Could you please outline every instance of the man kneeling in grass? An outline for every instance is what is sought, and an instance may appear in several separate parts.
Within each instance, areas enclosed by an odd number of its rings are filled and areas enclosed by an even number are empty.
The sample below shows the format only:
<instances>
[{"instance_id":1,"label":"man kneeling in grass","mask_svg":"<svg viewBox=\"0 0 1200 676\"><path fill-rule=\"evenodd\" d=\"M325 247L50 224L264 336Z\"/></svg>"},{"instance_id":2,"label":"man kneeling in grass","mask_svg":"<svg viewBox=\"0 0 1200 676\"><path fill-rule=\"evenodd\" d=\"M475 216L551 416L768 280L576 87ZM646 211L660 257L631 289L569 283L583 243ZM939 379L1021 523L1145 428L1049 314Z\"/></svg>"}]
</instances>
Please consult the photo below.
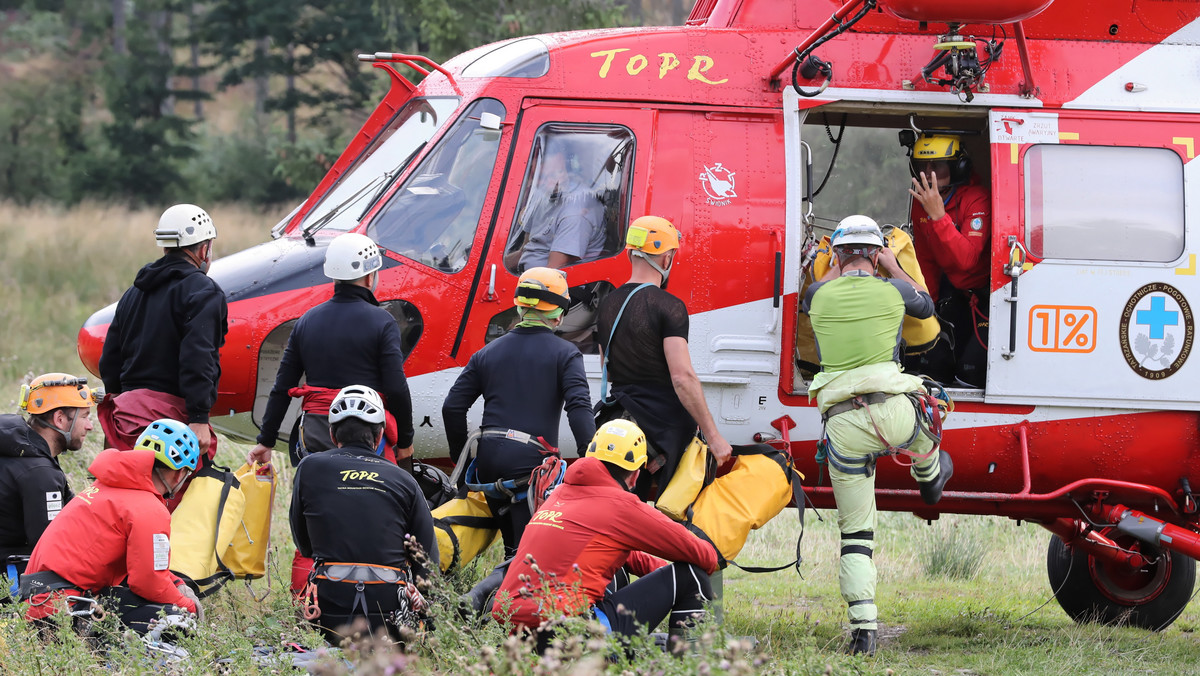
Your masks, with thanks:
<instances>
[{"instance_id":1,"label":"man kneeling in grass","mask_svg":"<svg viewBox=\"0 0 1200 676\"><path fill-rule=\"evenodd\" d=\"M669 633L678 639L705 614L704 603L712 598L709 576L719 565L714 548L631 493L647 457L645 435L633 422L617 419L601 426L585 455L568 469L565 479L530 521L498 593L491 613L500 622L510 621L516 631L537 632L539 652L548 647L553 624L565 616L592 615L611 632L629 636L654 629L670 614ZM631 574L640 578L625 585Z\"/></svg>"}]
</instances>

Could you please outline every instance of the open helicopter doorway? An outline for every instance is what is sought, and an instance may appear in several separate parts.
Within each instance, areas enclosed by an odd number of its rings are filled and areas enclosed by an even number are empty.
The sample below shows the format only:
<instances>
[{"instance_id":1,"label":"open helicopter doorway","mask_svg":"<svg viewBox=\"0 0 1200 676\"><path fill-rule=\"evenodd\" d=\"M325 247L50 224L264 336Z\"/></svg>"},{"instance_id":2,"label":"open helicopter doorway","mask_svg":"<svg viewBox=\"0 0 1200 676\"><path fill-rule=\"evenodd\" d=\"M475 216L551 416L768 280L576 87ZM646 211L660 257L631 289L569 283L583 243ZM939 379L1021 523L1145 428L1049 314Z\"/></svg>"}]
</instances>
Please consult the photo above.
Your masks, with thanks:
<instances>
[{"instance_id":1,"label":"open helicopter doorway","mask_svg":"<svg viewBox=\"0 0 1200 676\"><path fill-rule=\"evenodd\" d=\"M963 107L953 110L867 104L836 103L798 111L799 148L787 149L798 161L790 163L789 186L799 186L797 224L801 237L798 260L798 289L801 299L805 289L828 269L828 237L843 217L861 213L877 220L888 240L907 250L897 255L902 265L915 279L922 280L913 245L913 214L924 215L908 191L911 184L909 148L918 131L956 130L967 155L976 159L972 168L977 181L985 187L990 183L989 149L986 110ZM955 332L948 316L919 323L907 317L904 332L907 370L929 374L953 391L955 399L983 401L984 389L954 381ZM797 309L793 350L794 366L789 384L794 394L804 394L820 366L816 344L808 317ZM990 241L984 247L984 256L990 256Z\"/></svg>"}]
</instances>

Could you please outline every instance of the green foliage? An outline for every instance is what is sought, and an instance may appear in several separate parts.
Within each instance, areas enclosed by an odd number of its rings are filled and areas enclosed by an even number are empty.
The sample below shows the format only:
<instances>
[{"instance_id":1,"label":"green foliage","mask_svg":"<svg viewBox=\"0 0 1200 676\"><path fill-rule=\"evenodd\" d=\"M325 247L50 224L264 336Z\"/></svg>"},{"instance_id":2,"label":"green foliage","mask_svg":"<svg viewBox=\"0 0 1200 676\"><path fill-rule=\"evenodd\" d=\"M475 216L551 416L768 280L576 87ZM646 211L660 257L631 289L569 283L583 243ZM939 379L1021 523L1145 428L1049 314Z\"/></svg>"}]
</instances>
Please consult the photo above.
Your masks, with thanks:
<instances>
[{"instance_id":1,"label":"green foliage","mask_svg":"<svg viewBox=\"0 0 1200 676\"><path fill-rule=\"evenodd\" d=\"M419 3L409 19L418 23L421 49L439 62L477 46L505 39L550 32L617 26L626 23L625 9L612 0L520 0L500 1L492 5L465 0L433 0Z\"/></svg>"},{"instance_id":2,"label":"green foliage","mask_svg":"<svg viewBox=\"0 0 1200 676\"><path fill-rule=\"evenodd\" d=\"M940 577L959 580L974 580L979 573L985 558L990 552L989 542L977 529L963 528L957 519L952 517L936 520L934 525L926 530L919 544L918 556L925 574L930 577Z\"/></svg>"}]
</instances>

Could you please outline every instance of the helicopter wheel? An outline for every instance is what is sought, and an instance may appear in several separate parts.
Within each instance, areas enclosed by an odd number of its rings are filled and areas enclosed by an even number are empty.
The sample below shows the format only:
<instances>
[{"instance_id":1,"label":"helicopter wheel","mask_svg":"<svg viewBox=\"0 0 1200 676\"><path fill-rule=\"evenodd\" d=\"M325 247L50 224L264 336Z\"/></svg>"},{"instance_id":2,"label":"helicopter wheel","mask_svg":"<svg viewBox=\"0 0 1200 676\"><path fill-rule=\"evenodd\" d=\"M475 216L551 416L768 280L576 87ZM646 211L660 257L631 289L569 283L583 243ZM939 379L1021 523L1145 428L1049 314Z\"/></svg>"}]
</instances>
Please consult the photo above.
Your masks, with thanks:
<instances>
[{"instance_id":1,"label":"helicopter wheel","mask_svg":"<svg viewBox=\"0 0 1200 676\"><path fill-rule=\"evenodd\" d=\"M1111 532L1105 534L1123 547L1140 551L1153 562L1137 569L1103 560L1089 554L1081 548L1068 548L1056 534L1050 538L1047 555L1047 571L1050 584L1061 607L1077 622L1096 622L1107 625L1127 625L1160 632L1176 620L1190 602L1195 583L1196 560L1177 552L1156 550L1134 539Z\"/></svg>"}]
</instances>

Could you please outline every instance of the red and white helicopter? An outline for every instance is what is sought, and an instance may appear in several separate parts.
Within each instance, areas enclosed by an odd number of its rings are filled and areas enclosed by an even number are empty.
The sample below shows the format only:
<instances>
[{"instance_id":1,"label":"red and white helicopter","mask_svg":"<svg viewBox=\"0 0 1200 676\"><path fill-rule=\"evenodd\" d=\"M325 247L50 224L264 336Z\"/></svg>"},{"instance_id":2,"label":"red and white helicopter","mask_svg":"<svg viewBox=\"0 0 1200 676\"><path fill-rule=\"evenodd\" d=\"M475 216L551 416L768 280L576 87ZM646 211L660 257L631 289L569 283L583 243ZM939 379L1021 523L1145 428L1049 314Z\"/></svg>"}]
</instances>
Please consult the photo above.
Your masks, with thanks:
<instances>
[{"instance_id":1,"label":"red and white helicopter","mask_svg":"<svg viewBox=\"0 0 1200 676\"><path fill-rule=\"evenodd\" d=\"M878 506L934 518L940 513L988 514L1038 522L1054 533L1048 559L1050 579L1062 606L1078 620L1090 616L1157 629L1172 623L1191 598L1200 543L1200 387L1200 359L1191 359L1195 329L1199 189L1193 162L1200 139L1200 2L1114 0L698 0L685 26L572 32L516 39L472 50L440 65L420 56L386 53L360 56L390 76L392 88L309 199L271 232L274 240L215 262L210 273L228 293L230 320L215 424L232 437L253 439L290 329L299 315L332 294L320 267L328 240L344 231L366 232L386 250L378 294L402 326L420 455L446 455L440 409L444 394L470 355L510 325L512 295L529 212L561 190L563 164L606 227L603 253L566 268L582 305L628 278L620 244L629 219L646 213L669 217L686 235L670 288L691 308L691 351L714 415L731 443L786 442L812 483L820 420L795 357L804 336L797 305L813 236L851 212L902 225L909 213L905 151L895 140L900 129L948 128L970 132L966 142L992 201L990 339L987 389L950 389L957 406L943 440L957 466L951 489L934 509L923 505L904 470L880 463ZM93 315L80 332L80 355L94 373L112 307ZM583 311L573 313L593 390L599 392L600 365ZM806 486L818 506L833 506L829 488ZM395 69L402 63L424 76L416 86Z\"/></svg>"}]
</instances>

